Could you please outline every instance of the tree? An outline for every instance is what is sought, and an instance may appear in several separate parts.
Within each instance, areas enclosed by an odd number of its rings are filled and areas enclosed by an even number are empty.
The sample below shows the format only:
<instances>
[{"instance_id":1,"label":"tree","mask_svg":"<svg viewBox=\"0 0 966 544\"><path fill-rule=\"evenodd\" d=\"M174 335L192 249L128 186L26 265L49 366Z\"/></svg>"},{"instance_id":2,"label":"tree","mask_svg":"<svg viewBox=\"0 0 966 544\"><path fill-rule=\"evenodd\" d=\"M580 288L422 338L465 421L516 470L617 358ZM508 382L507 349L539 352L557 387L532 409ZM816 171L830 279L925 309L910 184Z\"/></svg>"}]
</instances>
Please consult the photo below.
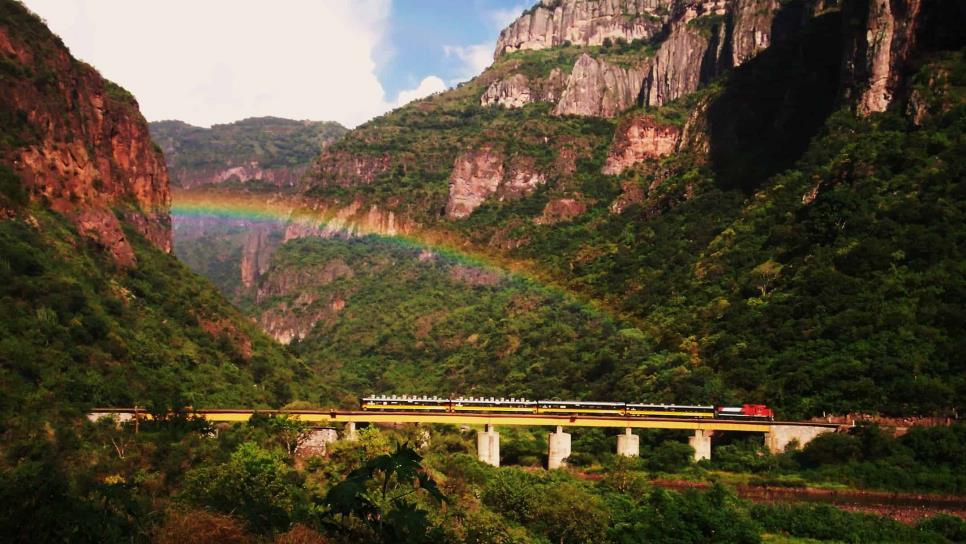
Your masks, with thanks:
<instances>
[{"instance_id":1,"label":"tree","mask_svg":"<svg viewBox=\"0 0 966 544\"><path fill-rule=\"evenodd\" d=\"M290 456L294 456L300 446L306 442L310 436L312 428L310 424L288 414L279 414L266 417L256 413L249 419L249 426L257 428L264 427L286 451Z\"/></svg>"},{"instance_id":2,"label":"tree","mask_svg":"<svg viewBox=\"0 0 966 544\"><path fill-rule=\"evenodd\" d=\"M410 446L399 444L393 453L377 456L349 474L347 478L329 490L323 502L329 515L339 516L342 523L335 528L349 534L356 539L372 539L379 542L410 543L434 542L435 536L426 513L408 498L421 490L431 500L437 503L447 502L436 483L421 466L422 457Z\"/></svg>"},{"instance_id":3,"label":"tree","mask_svg":"<svg viewBox=\"0 0 966 544\"><path fill-rule=\"evenodd\" d=\"M280 455L264 449L254 442L247 442L240 445L232 454L227 463L194 469L186 475L182 498L190 502L225 513L230 513L245 519L253 531L264 533L288 527L297 510L304 506L296 475L284 462Z\"/></svg>"}]
</instances>

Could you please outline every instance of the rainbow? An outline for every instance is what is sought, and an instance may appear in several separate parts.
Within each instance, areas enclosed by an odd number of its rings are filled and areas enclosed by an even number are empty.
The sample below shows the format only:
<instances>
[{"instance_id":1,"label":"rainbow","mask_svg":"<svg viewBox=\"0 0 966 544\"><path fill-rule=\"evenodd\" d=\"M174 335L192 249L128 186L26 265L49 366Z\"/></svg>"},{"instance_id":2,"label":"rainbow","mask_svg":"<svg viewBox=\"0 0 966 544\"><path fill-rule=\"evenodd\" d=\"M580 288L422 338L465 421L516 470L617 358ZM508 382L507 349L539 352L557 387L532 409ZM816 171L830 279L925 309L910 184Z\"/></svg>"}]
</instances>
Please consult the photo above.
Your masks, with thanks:
<instances>
[{"instance_id":1,"label":"rainbow","mask_svg":"<svg viewBox=\"0 0 966 544\"><path fill-rule=\"evenodd\" d=\"M561 297L593 313L603 314L619 321L634 321L626 316L621 316L597 301L579 295L536 272L531 262L489 256L473 250L451 233L424 229L415 223L396 217L391 211L380 211L377 207L364 205L358 200L332 204L295 196L272 194L242 193L212 190L173 191L171 213L174 218L207 218L278 223L303 234L331 237L373 237L405 248L430 251L450 261L500 273L544 294Z\"/></svg>"},{"instance_id":2,"label":"rainbow","mask_svg":"<svg viewBox=\"0 0 966 544\"><path fill-rule=\"evenodd\" d=\"M375 206L365 206L358 200L342 203L328 204L295 196L273 194L239 193L211 190L173 191L171 213L174 218L210 218L256 222L268 222L282 224L297 234L350 238L371 236L413 249L425 249L462 263L521 276L520 270L527 267L520 264L500 261L458 249L457 245L449 242L447 235L420 228L416 223L397 218L392 211L381 211Z\"/></svg>"}]
</instances>

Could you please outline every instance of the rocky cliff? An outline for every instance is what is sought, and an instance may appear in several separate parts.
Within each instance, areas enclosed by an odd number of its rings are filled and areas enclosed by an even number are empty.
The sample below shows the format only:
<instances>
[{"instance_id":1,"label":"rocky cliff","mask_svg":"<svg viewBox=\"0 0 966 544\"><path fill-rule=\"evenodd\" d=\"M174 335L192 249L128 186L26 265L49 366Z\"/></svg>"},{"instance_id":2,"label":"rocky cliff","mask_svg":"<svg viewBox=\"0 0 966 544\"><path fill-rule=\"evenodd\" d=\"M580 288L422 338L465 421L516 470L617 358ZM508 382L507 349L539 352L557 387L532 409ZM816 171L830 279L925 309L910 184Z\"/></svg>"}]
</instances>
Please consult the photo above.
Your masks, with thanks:
<instances>
[{"instance_id":1,"label":"rocky cliff","mask_svg":"<svg viewBox=\"0 0 966 544\"><path fill-rule=\"evenodd\" d=\"M614 65L602 60L597 60L587 54L582 54L575 64L554 111L554 115L576 115L602 117L613 117L637 104L646 72L646 66L626 68Z\"/></svg>"},{"instance_id":2,"label":"rocky cliff","mask_svg":"<svg viewBox=\"0 0 966 544\"><path fill-rule=\"evenodd\" d=\"M606 38L615 39L620 38L629 42L636 39L649 39L659 32L670 5L670 0L542 0L502 31L497 41L495 58L513 51L541 49L567 44L578 45L601 45Z\"/></svg>"},{"instance_id":3,"label":"rocky cliff","mask_svg":"<svg viewBox=\"0 0 966 544\"><path fill-rule=\"evenodd\" d=\"M601 172L607 175L615 175L620 174L629 167L648 159L659 159L676 151L681 140L681 128L673 125L656 123L653 119L647 116L638 115L625 118L618 128L610 151Z\"/></svg>"},{"instance_id":4,"label":"rocky cliff","mask_svg":"<svg viewBox=\"0 0 966 544\"><path fill-rule=\"evenodd\" d=\"M555 103L559 100L562 91L566 84L566 77L560 68L553 68L546 77L530 80L525 74L515 73L505 78L494 81L487 89L482 96L480 102L482 106L488 106L497 105L509 108L519 108L529 103L539 101Z\"/></svg>"},{"instance_id":5,"label":"rocky cliff","mask_svg":"<svg viewBox=\"0 0 966 544\"><path fill-rule=\"evenodd\" d=\"M857 3L849 6L849 15L860 21L865 20L864 30L860 27L849 44L845 68L847 81L853 85L845 90L847 95L857 99L857 112L865 115L886 110L898 96L909 92L908 81L909 62L920 40L929 41L928 30L922 16L923 4L922 0L870 0L866 3ZM939 8L943 2L937 1L933 9Z\"/></svg>"},{"instance_id":6,"label":"rocky cliff","mask_svg":"<svg viewBox=\"0 0 966 544\"><path fill-rule=\"evenodd\" d=\"M465 152L456 159L450 179L449 198L446 209L446 217L453 219L460 219L468 216L490 196L495 193L503 177L504 172L503 157L491 148L484 148Z\"/></svg>"},{"instance_id":7,"label":"rocky cliff","mask_svg":"<svg viewBox=\"0 0 966 544\"><path fill-rule=\"evenodd\" d=\"M144 120L133 97L120 87L104 79L91 67L73 58L60 40L45 28L28 21L30 15L17 12L22 8L4 6L9 13L0 21L0 59L3 69L0 79L0 114L4 137L0 142L0 160L20 177L31 199L43 203L71 218L79 230L107 250L119 265L129 267L136 263L134 252L121 227L122 218L163 251L171 250L168 175L162 155L152 143Z\"/></svg>"}]
</instances>

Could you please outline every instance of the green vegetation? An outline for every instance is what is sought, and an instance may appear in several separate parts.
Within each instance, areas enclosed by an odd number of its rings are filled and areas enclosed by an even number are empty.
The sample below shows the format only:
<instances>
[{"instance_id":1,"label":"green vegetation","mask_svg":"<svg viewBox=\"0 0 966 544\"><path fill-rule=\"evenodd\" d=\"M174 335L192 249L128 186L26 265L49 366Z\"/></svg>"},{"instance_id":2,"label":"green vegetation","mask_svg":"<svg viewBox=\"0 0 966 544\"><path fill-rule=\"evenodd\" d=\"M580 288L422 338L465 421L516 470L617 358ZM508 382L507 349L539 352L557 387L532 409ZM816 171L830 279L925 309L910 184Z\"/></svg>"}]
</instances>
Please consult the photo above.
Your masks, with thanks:
<instances>
[{"instance_id":1,"label":"green vegetation","mask_svg":"<svg viewBox=\"0 0 966 544\"><path fill-rule=\"evenodd\" d=\"M688 151L634 168L619 177L599 175L614 127L613 121L547 116L547 105L531 104L519 109L481 108L476 101L501 65L457 89L395 111L355 130L333 148L362 156L390 155L397 165L365 187L342 188L321 177L309 193L322 199L356 197L393 206L429 226L456 236L470 250L528 264L532 273L608 310L617 328L639 328L649 340L645 350L618 356L578 389L530 388L543 394L664 399L686 402L763 402L777 407L781 417L795 418L853 411L908 415L952 415L966 395L966 369L963 365L963 270L964 223L963 192L966 62L962 52L939 52L923 60L917 86L926 113L917 124L895 112L860 118L846 110L832 112L837 75L801 86L802 70L838 65L839 47L829 37L840 31L837 14L817 19L798 40L769 50L702 92L652 112L658 120L680 125L695 108L710 110L710 160ZM384 360L424 360L423 339L395 334L358 351L343 331L377 321L376 300L383 316L407 315L410 322L434 319L417 286L403 276L383 278L381 290L360 290L353 295L354 311L341 314L333 332L341 341L324 348L343 372L371 376L370 368L392 368ZM447 177L458 152L487 144L505 153L507 164L526 156L548 175L548 185L522 200L486 203L465 220L450 222L439 218L447 197ZM583 194L589 210L571 221L549 225L533 221L552 197ZM376 382L424 389L452 359L433 349L434 365L417 363L412 378ZM609 208L621 192L621 181L642 187L644 196L617 215ZM568 376L588 376L587 352L582 350L553 367ZM577 150L576 171L569 175L555 168L564 149ZM448 335L471 338L480 324L472 320ZM412 307L401 297L383 297L378 293L414 289ZM538 383L542 364L524 369L527 382ZM302 349L317 350L327 337L321 334ZM625 345L605 339L606 349L620 354ZM537 53L520 52L506 56L519 62ZM486 361L471 359L472 364L492 368L493 352ZM538 52L549 59L567 49Z\"/></svg>"},{"instance_id":2,"label":"green vegetation","mask_svg":"<svg viewBox=\"0 0 966 544\"><path fill-rule=\"evenodd\" d=\"M205 423L176 417L141 423L139 430L107 420L53 426L32 450L34 458L0 474L0 529L10 542L64 541L79 542L125 541L169 543L180 538L203 544L210 542L541 543L601 543L916 542L941 543L961 541L966 525L960 518L939 515L910 526L867 514L851 513L826 506L753 504L741 499L728 486L713 484L708 489L677 492L660 488L650 480L655 475L621 460L608 464L591 480L567 471L532 471L514 467L494 468L476 461L472 452L473 433L444 426L383 431L373 428L360 429L357 441L332 443L327 458L301 458L290 454L282 444L285 425L263 417L246 424L222 427L215 436ZM429 444L417 447L415 438L429 432ZM33 500L37 489L43 492L44 502Z\"/></svg>"},{"instance_id":3,"label":"green vegetation","mask_svg":"<svg viewBox=\"0 0 966 544\"><path fill-rule=\"evenodd\" d=\"M76 413L94 405L145 406L278 406L318 390L305 367L253 326L203 279L193 274L173 258L158 251L131 229L125 233L135 246L139 265L131 271L118 271L103 253L75 233L61 217L32 207L30 214L38 224L15 219L0 221L0 359L4 385L3 418L10 423L35 410Z\"/></svg>"},{"instance_id":4,"label":"green vegetation","mask_svg":"<svg viewBox=\"0 0 966 544\"><path fill-rule=\"evenodd\" d=\"M270 117L247 119L229 124L215 125L209 129L192 126L179 121L153 122L149 124L152 137L163 149L173 175L172 183L177 186L182 183L181 177L192 171L216 171L257 161L262 169L281 168L303 168L318 156L323 146L341 137L348 130L334 122L299 121Z\"/></svg>"},{"instance_id":5,"label":"green vegetation","mask_svg":"<svg viewBox=\"0 0 966 544\"><path fill-rule=\"evenodd\" d=\"M277 282L293 286L293 278L328 277L322 270L348 267L351 271L331 280L304 281L281 296L264 297L253 310L257 315L297 300L314 300L310 306L289 311L311 315L320 310L324 316L334 300L344 300L345 306L334 318L322 318L311 335L291 347L344 391L343 405L355 406L357 394L371 392L480 394L535 397L648 398L670 401L679 397L718 398L720 391L689 389L678 373L665 374L665 369L687 363L655 351L654 342L639 330L562 294L481 265L454 261L444 255L424 254L423 250L372 237L352 240L298 239L283 245L273 258L273 266L263 279L263 287ZM646 380L637 379L642 372L650 374Z\"/></svg>"}]
</instances>

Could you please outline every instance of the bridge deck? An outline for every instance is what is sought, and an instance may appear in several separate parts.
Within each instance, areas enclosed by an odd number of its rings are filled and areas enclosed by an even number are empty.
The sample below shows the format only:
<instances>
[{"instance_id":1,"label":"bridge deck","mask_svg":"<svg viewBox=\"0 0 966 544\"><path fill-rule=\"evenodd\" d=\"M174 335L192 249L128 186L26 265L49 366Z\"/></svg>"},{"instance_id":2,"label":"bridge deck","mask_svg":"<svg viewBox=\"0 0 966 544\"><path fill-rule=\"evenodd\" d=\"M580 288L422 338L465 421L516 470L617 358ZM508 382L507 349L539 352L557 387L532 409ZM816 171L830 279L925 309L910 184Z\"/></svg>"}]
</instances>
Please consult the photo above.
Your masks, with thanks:
<instances>
[{"instance_id":1,"label":"bridge deck","mask_svg":"<svg viewBox=\"0 0 966 544\"><path fill-rule=\"evenodd\" d=\"M785 425L835 428L839 425L808 422L750 421L701 418L658 418L615 416L557 415L541 414L478 414L435 412L320 411L298 410L294 411L214 409L210 410L197 410L192 413L214 422L245 422L256 412L267 414L288 414L305 422L323 424L349 422L384 423L438 423L459 425L528 426L545 426L680 429L714 431L769 432L772 425ZM94 410L92 414L125 414L131 417L135 413L134 409L103 408ZM138 410L142 418L148 415L142 410Z\"/></svg>"}]
</instances>

